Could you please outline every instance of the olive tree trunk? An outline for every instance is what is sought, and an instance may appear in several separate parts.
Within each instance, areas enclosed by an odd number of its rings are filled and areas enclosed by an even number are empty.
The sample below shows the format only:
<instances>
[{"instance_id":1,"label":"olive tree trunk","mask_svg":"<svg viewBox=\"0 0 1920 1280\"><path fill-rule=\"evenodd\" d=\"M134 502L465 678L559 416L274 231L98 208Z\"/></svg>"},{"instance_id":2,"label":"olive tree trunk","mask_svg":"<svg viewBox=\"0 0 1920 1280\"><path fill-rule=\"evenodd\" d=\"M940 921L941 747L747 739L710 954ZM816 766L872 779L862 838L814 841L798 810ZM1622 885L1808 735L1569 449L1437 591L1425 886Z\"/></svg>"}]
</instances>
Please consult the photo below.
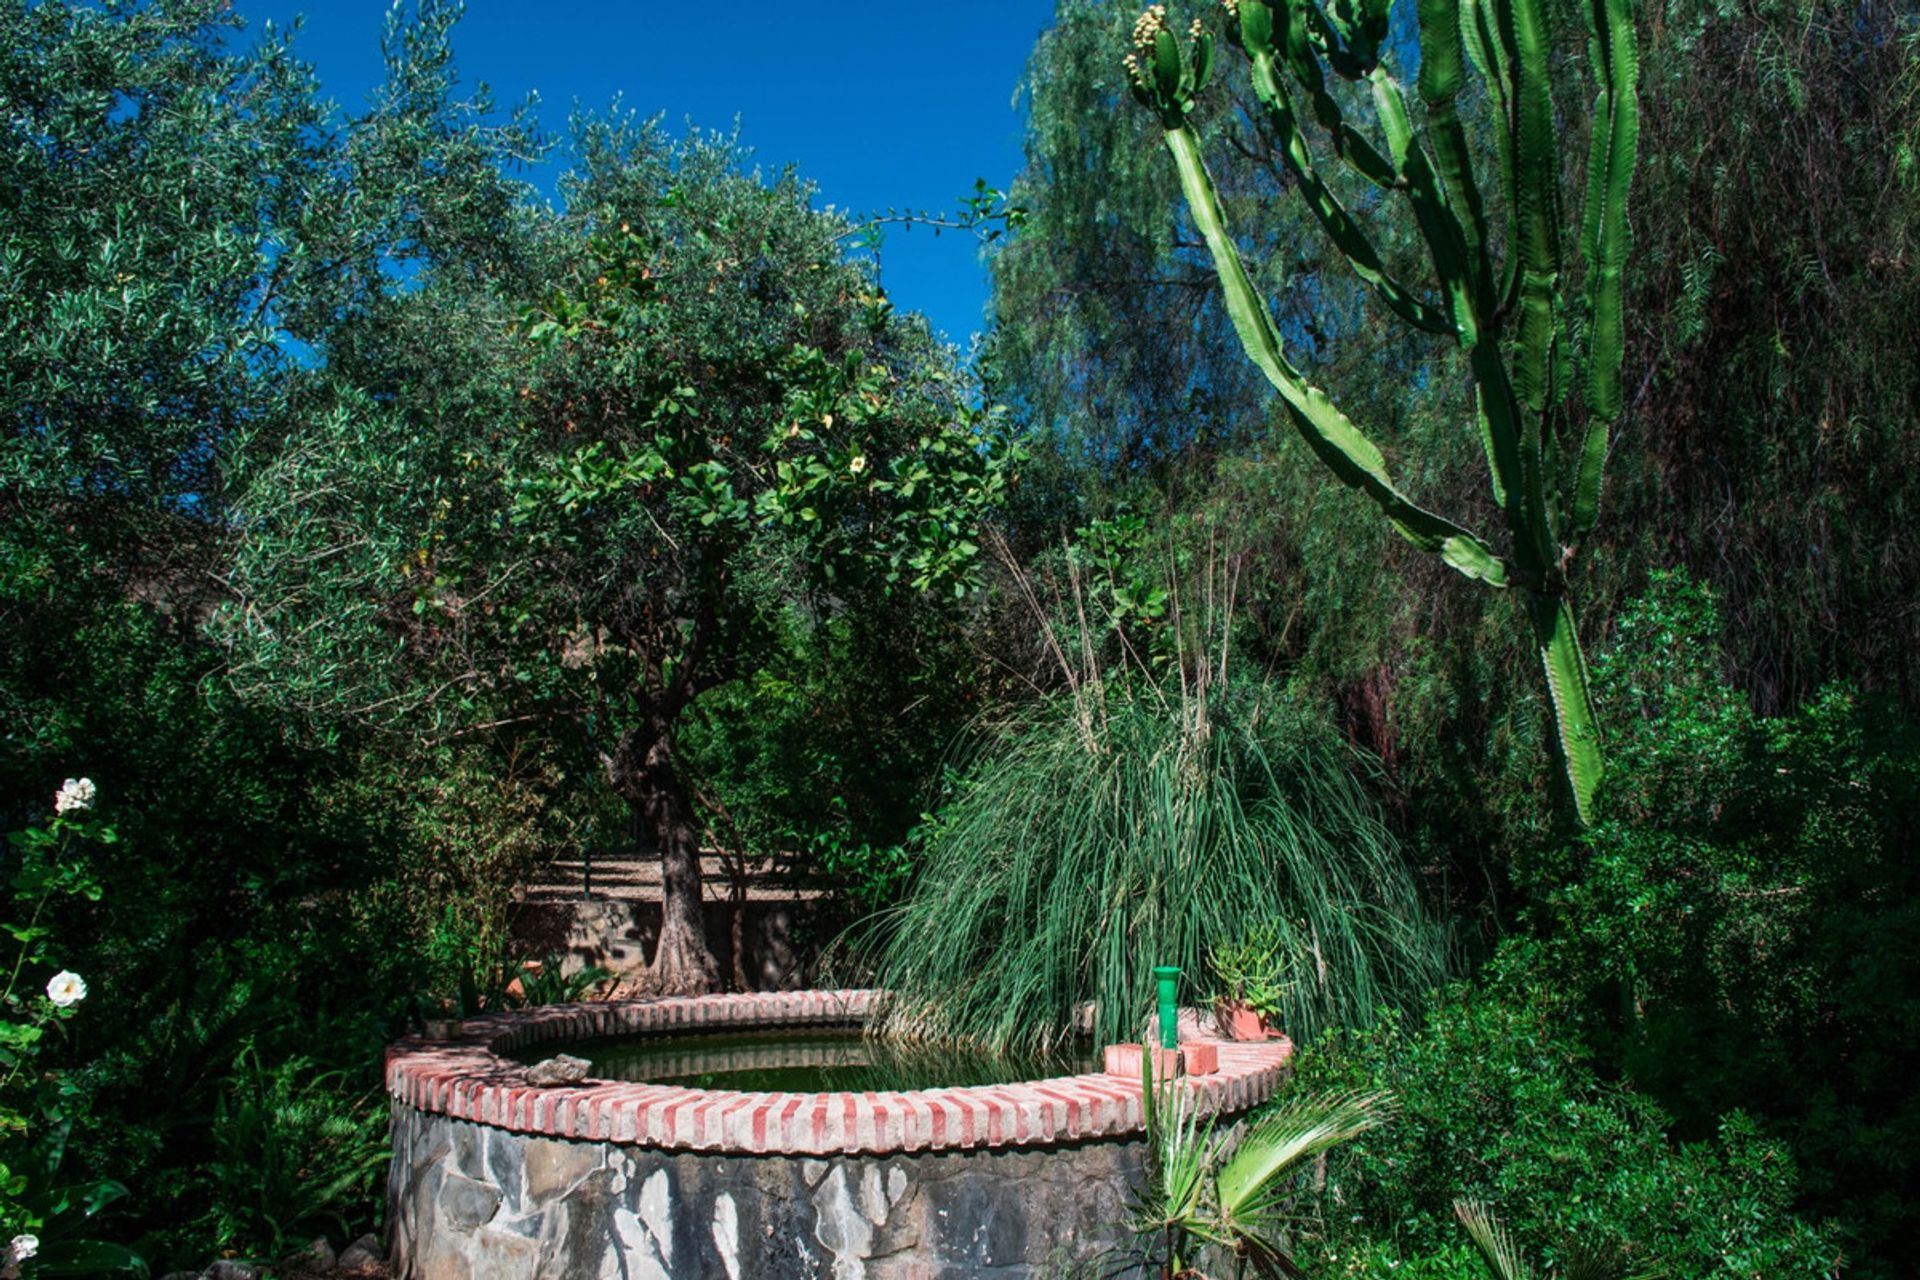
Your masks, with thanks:
<instances>
[{"instance_id":1,"label":"olive tree trunk","mask_svg":"<svg viewBox=\"0 0 1920 1280\"><path fill-rule=\"evenodd\" d=\"M662 912L659 936L642 988L654 994L701 994L719 989L719 966L707 943L703 918L699 828L690 796L674 764L671 735L662 723L626 735L607 763L609 778L616 791L633 806L654 837L662 865Z\"/></svg>"}]
</instances>

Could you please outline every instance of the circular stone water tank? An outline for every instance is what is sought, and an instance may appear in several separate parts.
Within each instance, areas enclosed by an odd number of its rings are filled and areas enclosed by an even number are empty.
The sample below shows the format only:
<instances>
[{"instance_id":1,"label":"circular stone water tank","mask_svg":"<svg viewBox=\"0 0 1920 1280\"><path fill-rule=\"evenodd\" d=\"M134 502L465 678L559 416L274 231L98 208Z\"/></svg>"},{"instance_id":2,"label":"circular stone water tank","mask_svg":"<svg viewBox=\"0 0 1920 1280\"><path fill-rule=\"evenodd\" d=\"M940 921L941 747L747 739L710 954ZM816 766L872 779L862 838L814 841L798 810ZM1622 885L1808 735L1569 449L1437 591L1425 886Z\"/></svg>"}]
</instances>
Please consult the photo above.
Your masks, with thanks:
<instances>
[{"instance_id":1,"label":"circular stone water tank","mask_svg":"<svg viewBox=\"0 0 1920 1280\"><path fill-rule=\"evenodd\" d=\"M571 1087L529 1087L513 1050L624 1035L862 1023L875 993L807 991L564 1005L470 1019L459 1040L401 1040L387 1054L393 1148L389 1187L391 1255L402 1280L504 1280L514 1277L736 1280L889 1280L1043 1276L1086 1262L1114 1263L1112 1248L1126 1238L1127 1190L1140 1179L1143 1125L1139 1080L1097 1073L1000 1085L863 1093L765 1093L587 1080ZM1279 1040L1261 1044L1218 1044L1219 1071L1185 1081L1203 1112L1231 1117L1270 1097L1284 1076L1292 1045Z\"/></svg>"}]
</instances>

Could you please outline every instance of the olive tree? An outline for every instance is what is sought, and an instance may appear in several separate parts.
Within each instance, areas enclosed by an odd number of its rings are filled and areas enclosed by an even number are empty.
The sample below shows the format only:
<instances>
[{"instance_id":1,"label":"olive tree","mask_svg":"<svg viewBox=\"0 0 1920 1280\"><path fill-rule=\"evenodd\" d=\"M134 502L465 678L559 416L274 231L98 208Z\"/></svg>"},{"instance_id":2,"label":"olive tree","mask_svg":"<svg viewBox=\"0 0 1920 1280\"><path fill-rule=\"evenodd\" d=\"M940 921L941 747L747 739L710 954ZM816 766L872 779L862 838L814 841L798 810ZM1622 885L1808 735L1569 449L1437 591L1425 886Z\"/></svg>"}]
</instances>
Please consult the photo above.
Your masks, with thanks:
<instances>
[{"instance_id":1,"label":"olive tree","mask_svg":"<svg viewBox=\"0 0 1920 1280\"><path fill-rule=\"evenodd\" d=\"M377 320L361 343L367 376L317 379L300 428L250 471L245 497L250 536L227 625L244 657L244 678L311 706L348 704L367 722L425 736L462 734L507 721L546 719L569 726L660 850L665 914L648 984L661 991L709 990L719 977L701 922L700 816L675 740L690 705L800 626L818 625L867 593L967 590L979 552L971 531L1005 486L1008 451L997 439L997 415L971 407L967 383L920 319L895 312L849 244L853 226L809 207L810 190L790 173L763 181L730 141L700 136L676 142L652 124L604 118L579 124L563 214L526 213L512 271L427 272Z\"/></svg>"}]
</instances>

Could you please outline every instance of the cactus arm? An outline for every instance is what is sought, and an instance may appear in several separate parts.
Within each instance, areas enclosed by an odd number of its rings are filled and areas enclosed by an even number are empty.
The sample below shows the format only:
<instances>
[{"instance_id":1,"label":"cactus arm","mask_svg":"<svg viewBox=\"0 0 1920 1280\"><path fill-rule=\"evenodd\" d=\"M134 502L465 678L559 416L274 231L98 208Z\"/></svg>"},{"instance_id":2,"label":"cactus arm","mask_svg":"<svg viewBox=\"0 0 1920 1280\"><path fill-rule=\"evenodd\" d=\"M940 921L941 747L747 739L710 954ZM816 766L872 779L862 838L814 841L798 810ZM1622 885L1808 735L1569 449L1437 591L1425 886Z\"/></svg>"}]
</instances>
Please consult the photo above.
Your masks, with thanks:
<instances>
[{"instance_id":1,"label":"cactus arm","mask_svg":"<svg viewBox=\"0 0 1920 1280\"><path fill-rule=\"evenodd\" d=\"M1490 340L1467 352L1476 390L1476 408L1496 502L1502 506L1510 533L1515 564L1535 580L1543 580L1555 562L1550 532L1545 518L1543 485L1537 459L1529 456L1526 447L1528 413L1518 401L1498 344Z\"/></svg>"},{"instance_id":2,"label":"cactus arm","mask_svg":"<svg viewBox=\"0 0 1920 1280\"><path fill-rule=\"evenodd\" d=\"M1603 775L1603 760L1597 722L1593 708L1586 664L1578 639L1575 615L1570 602L1562 596L1535 595L1530 598L1530 610L1552 705L1557 742L1580 824L1585 825L1591 820L1593 800Z\"/></svg>"},{"instance_id":3,"label":"cactus arm","mask_svg":"<svg viewBox=\"0 0 1920 1280\"><path fill-rule=\"evenodd\" d=\"M1597 518L1607 447L1608 426L1623 412L1622 366L1624 359L1623 274L1630 236L1627 208L1638 146L1637 53L1629 0L1589 0L1590 50L1598 90L1595 106L1584 223L1588 310L1591 328L1585 390L1589 421L1573 498L1570 528L1576 538L1591 530Z\"/></svg>"},{"instance_id":4,"label":"cactus arm","mask_svg":"<svg viewBox=\"0 0 1920 1280\"><path fill-rule=\"evenodd\" d=\"M1511 473L1513 461L1505 450L1506 439L1501 432L1495 408L1488 403L1486 390L1477 384L1474 389L1476 420L1488 464L1490 484L1495 503L1504 509L1508 501L1507 475Z\"/></svg>"},{"instance_id":5,"label":"cactus arm","mask_svg":"<svg viewBox=\"0 0 1920 1280\"><path fill-rule=\"evenodd\" d=\"M1627 206L1637 149L1637 59L1629 0L1589 0L1593 73L1599 86L1596 97L1586 199L1583 252L1586 259L1588 304L1592 330L1587 393L1589 408L1600 418L1613 419L1622 409L1621 368L1624 353L1622 279L1630 235Z\"/></svg>"},{"instance_id":6,"label":"cactus arm","mask_svg":"<svg viewBox=\"0 0 1920 1280\"><path fill-rule=\"evenodd\" d=\"M1473 259L1473 294L1481 325L1489 332L1498 326L1498 302L1484 208L1455 102L1467 77L1462 52L1474 58L1500 121L1507 119L1506 57L1496 32L1481 26L1492 19L1484 0L1418 0L1421 29L1421 67L1419 85L1442 182L1464 225ZM1475 408L1496 503L1505 509L1517 556L1525 568L1543 569L1544 551L1539 538L1523 535L1535 523L1526 505L1528 490L1521 474L1521 415L1497 340L1487 340L1468 353L1475 380ZM1496 128L1503 178L1511 178L1505 130ZM1467 15L1466 32L1461 31L1462 12Z\"/></svg>"},{"instance_id":7,"label":"cactus arm","mask_svg":"<svg viewBox=\"0 0 1920 1280\"><path fill-rule=\"evenodd\" d=\"M1377 60L1377 49L1369 46L1363 27L1355 23L1359 15L1353 13L1350 6L1336 2L1330 12L1313 0L1289 0L1297 24L1307 37L1312 47L1334 73L1347 80L1360 80L1368 74Z\"/></svg>"},{"instance_id":8,"label":"cactus arm","mask_svg":"<svg viewBox=\"0 0 1920 1280\"><path fill-rule=\"evenodd\" d=\"M1345 123L1341 109L1327 89L1312 33L1318 29L1322 43L1328 38L1325 20L1307 0L1247 0L1238 6L1241 41L1248 53L1270 52L1278 63L1283 64L1306 94L1315 120L1329 135L1336 155L1362 178L1385 192L1398 188L1398 173L1366 137Z\"/></svg>"},{"instance_id":9,"label":"cactus arm","mask_svg":"<svg viewBox=\"0 0 1920 1280\"><path fill-rule=\"evenodd\" d=\"M1510 28L1492 8L1488 0L1461 0L1466 20L1461 28L1465 47L1485 86L1497 126L1493 131L1500 177L1507 213L1505 242L1508 246L1502 282L1498 290L1498 310L1503 313L1512 309L1517 301L1519 255L1511 251L1514 241L1513 212L1517 204L1512 153L1515 89L1511 73L1515 61L1510 36Z\"/></svg>"},{"instance_id":10,"label":"cactus arm","mask_svg":"<svg viewBox=\"0 0 1920 1280\"><path fill-rule=\"evenodd\" d=\"M1378 62L1379 49L1389 34L1390 0L1333 0L1331 5L1323 8L1312 0L1304 0L1311 8L1312 30L1331 67L1344 78L1356 80L1366 76Z\"/></svg>"},{"instance_id":11,"label":"cactus arm","mask_svg":"<svg viewBox=\"0 0 1920 1280\"><path fill-rule=\"evenodd\" d=\"M1356 52L1368 69L1378 60L1380 48L1386 43L1390 34L1391 0L1359 0L1359 37L1355 43L1357 47Z\"/></svg>"},{"instance_id":12,"label":"cactus arm","mask_svg":"<svg viewBox=\"0 0 1920 1280\"><path fill-rule=\"evenodd\" d=\"M1458 0L1465 20L1459 25L1464 48L1480 77L1489 98L1493 117L1499 126L1495 131L1495 141L1507 197L1511 202L1510 131L1512 126L1514 89L1511 73L1513 60L1510 45L1498 16L1491 11L1487 0Z\"/></svg>"},{"instance_id":13,"label":"cactus arm","mask_svg":"<svg viewBox=\"0 0 1920 1280\"><path fill-rule=\"evenodd\" d=\"M1545 493L1546 468L1542 456L1544 407L1526 401L1524 372L1517 367L1511 372L1497 335L1502 312L1494 296L1489 250L1480 257L1481 272L1472 281L1460 280L1451 296L1461 305L1475 303L1488 331L1463 337L1476 386L1478 418L1495 496L1506 514L1516 564L1538 583L1557 571L1558 556ZM1554 354L1557 318L1552 304L1558 248L1549 222L1547 272L1519 273L1537 288L1526 299L1536 305L1534 316L1545 323L1545 341L1526 332L1524 310L1519 365L1526 362L1530 337L1542 364L1541 385L1546 384L1546 363ZM1455 256L1464 255L1464 232L1450 205L1442 217L1430 214L1421 220L1423 234L1434 247L1436 266L1441 265L1443 245ZM1423 153L1410 146L1408 158L1409 190L1418 218L1421 214L1422 178L1432 184ZM1394 120L1393 106L1404 119L1404 96L1396 84L1390 93L1375 89L1384 122ZM1454 176L1472 189L1463 133L1459 139L1461 166ZM1449 87L1445 71L1431 87L1442 98ZM1440 20L1438 25L1459 41L1458 27ZM1437 192L1426 196L1430 204L1438 201ZM1390 141L1398 131L1389 124Z\"/></svg>"},{"instance_id":14,"label":"cactus arm","mask_svg":"<svg viewBox=\"0 0 1920 1280\"><path fill-rule=\"evenodd\" d=\"M1609 438L1608 420L1597 416L1590 417L1584 437L1568 524L1568 534L1571 539L1582 538L1593 529L1597 520Z\"/></svg>"},{"instance_id":15,"label":"cactus arm","mask_svg":"<svg viewBox=\"0 0 1920 1280\"><path fill-rule=\"evenodd\" d=\"M1542 0L1512 0L1516 85L1513 160L1516 201L1517 250L1520 270L1518 344L1513 379L1522 403L1537 416L1550 401L1553 350L1557 329L1554 304L1560 266L1558 219L1558 159L1549 76L1548 26Z\"/></svg>"},{"instance_id":16,"label":"cactus arm","mask_svg":"<svg viewBox=\"0 0 1920 1280\"><path fill-rule=\"evenodd\" d=\"M1368 494L1403 536L1467 576L1499 588L1507 585L1507 566L1484 542L1461 527L1414 504L1393 485L1380 449L1318 388L1310 385L1286 358L1280 334L1265 303L1249 278L1227 228L1216 192L1191 129L1183 125L1166 129L1166 140L1196 224L1205 239L1220 278L1230 318L1247 353L1278 391L1302 440L1341 481Z\"/></svg>"},{"instance_id":17,"label":"cactus arm","mask_svg":"<svg viewBox=\"0 0 1920 1280\"><path fill-rule=\"evenodd\" d=\"M1324 21L1309 0L1274 0L1271 10L1274 21L1272 40L1277 52L1307 95L1316 119L1323 128L1340 137L1344 128L1340 108L1326 88L1324 75L1311 35L1316 18Z\"/></svg>"},{"instance_id":18,"label":"cactus arm","mask_svg":"<svg viewBox=\"0 0 1920 1280\"><path fill-rule=\"evenodd\" d=\"M1370 141L1344 123L1336 142L1338 154L1348 167L1379 189L1388 193L1398 189L1398 177L1389 161L1379 153Z\"/></svg>"},{"instance_id":19,"label":"cactus arm","mask_svg":"<svg viewBox=\"0 0 1920 1280\"><path fill-rule=\"evenodd\" d=\"M1451 336L1457 332L1445 313L1425 302L1391 275L1380 259L1376 250L1317 172L1312 155L1270 51L1263 50L1252 55L1252 72L1255 91L1281 144L1281 151L1310 209L1357 275L1370 284L1390 309L1421 330Z\"/></svg>"},{"instance_id":20,"label":"cactus arm","mask_svg":"<svg viewBox=\"0 0 1920 1280\"><path fill-rule=\"evenodd\" d=\"M1374 99L1391 157L1402 176L1417 225L1428 248L1438 280L1447 300L1460 345L1471 351L1480 341L1480 317L1475 301L1466 237L1448 202L1428 156L1414 134L1404 90L1383 68L1376 67L1370 78Z\"/></svg>"},{"instance_id":21,"label":"cactus arm","mask_svg":"<svg viewBox=\"0 0 1920 1280\"><path fill-rule=\"evenodd\" d=\"M1417 8L1420 30L1421 61L1416 88L1425 107L1435 164L1449 204L1461 224L1471 270L1475 308L1482 328L1489 324L1494 303L1483 202L1473 173L1468 143L1456 103L1465 81L1460 0L1419 0Z\"/></svg>"},{"instance_id":22,"label":"cactus arm","mask_svg":"<svg viewBox=\"0 0 1920 1280\"><path fill-rule=\"evenodd\" d=\"M1335 154L1361 177L1382 191L1392 192L1398 188L1398 173L1366 137L1345 123L1339 105L1326 90L1322 71L1308 35L1312 18L1296 9L1289 0L1245 0L1235 5L1237 42L1253 57L1264 52L1286 68L1308 96L1315 120L1328 132Z\"/></svg>"}]
</instances>

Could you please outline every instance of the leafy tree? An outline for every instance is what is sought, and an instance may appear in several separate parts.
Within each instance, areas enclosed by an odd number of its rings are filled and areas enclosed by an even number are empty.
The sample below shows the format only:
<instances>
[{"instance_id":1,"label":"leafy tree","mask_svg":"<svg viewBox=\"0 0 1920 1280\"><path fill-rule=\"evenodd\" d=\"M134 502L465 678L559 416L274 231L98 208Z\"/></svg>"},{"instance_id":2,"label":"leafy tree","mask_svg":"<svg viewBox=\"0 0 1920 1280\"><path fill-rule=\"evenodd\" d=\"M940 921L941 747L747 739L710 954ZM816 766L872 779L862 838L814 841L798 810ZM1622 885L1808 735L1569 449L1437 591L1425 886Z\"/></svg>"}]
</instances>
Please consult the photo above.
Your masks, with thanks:
<instances>
[{"instance_id":1,"label":"leafy tree","mask_svg":"<svg viewBox=\"0 0 1920 1280\"><path fill-rule=\"evenodd\" d=\"M704 990L719 980L700 917L699 819L675 739L695 698L750 670L796 617L811 626L862 594L965 589L978 551L968 532L1000 494L1006 453L994 445L992 418L967 407L964 382L918 320L897 315L843 244L849 224L808 208L808 190L789 173L769 183L743 171L737 147L717 138L672 142L655 125L604 119L580 124L565 216L527 226L521 261L538 265L537 277L433 275L377 319L383 349L413 356L382 400L337 384L326 388L322 433L286 433L286 448L253 466L241 501L253 524L240 569L244 602L229 617L257 688L433 735L506 718L535 717L572 725L652 836L663 858L665 919L650 978L659 990Z\"/></svg>"},{"instance_id":2,"label":"leafy tree","mask_svg":"<svg viewBox=\"0 0 1920 1280\"><path fill-rule=\"evenodd\" d=\"M294 740L284 720L235 700L201 627L223 594L236 524L225 483L234 454L312 396L318 368L344 352L343 325L383 312L405 288L408 260L497 257L501 216L515 205L500 163L532 147L524 127L480 124L484 104L452 96L444 39L457 10L429 3L396 15L388 30L390 85L367 114L343 118L324 101L284 33L251 40L216 0L0 3L0 629L0 807L9 830L37 823L62 776L92 775L120 837L110 855L88 850L85 870L100 896L68 903L53 924L61 956L90 980L90 1014L46 1053L92 1104L77 1108L58 1183L35 1178L35 1197L108 1175L131 1188L95 1232L119 1231L159 1265L262 1246L248 1226L210 1211L209 1159L246 1113L216 1106L249 1045L262 1060L310 1058L348 1073L301 1104L366 1136L378 1048L398 1026L415 978L409 932L354 917L368 899L405 895L411 870L410 761L358 751L351 726L326 725L334 744ZM311 1214L370 1226L366 1141L353 1146L350 1185L327 1174L328 1155L307 1167L329 1203L269 1206L286 1227ZM221 1175L258 1188L236 1156Z\"/></svg>"}]
</instances>

